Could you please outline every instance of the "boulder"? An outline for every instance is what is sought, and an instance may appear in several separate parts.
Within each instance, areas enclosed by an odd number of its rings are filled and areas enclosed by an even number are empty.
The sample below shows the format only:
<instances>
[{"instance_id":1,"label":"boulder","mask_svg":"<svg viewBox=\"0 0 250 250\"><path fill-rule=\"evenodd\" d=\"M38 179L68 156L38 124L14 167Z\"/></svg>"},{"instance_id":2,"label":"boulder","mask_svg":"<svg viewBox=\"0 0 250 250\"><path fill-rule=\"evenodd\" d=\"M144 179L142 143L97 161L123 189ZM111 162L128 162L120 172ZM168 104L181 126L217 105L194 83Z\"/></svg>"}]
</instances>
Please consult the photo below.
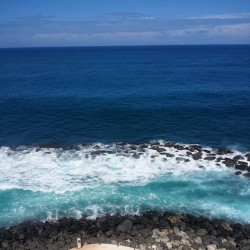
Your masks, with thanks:
<instances>
[{"instance_id":1,"label":"boulder","mask_svg":"<svg viewBox=\"0 0 250 250\"><path fill-rule=\"evenodd\" d=\"M211 161L216 159L216 157L212 156L208 156L204 158L204 160L208 160Z\"/></svg>"},{"instance_id":2,"label":"boulder","mask_svg":"<svg viewBox=\"0 0 250 250\"><path fill-rule=\"evenodd\" d=\"M127 219L123 221L118 225L117 230L124 233L129 232L132 230L133 223L129 220Z\"/></svg>"},{"instance_id":3,"label":"boulder","mask_svg":"<svg viewBox=\"0 0 250 250\"><path fill-rule=\"evenodd\" d=\"M209 154L211 153L211 150L209 150L203 149L202 151Z\"/></svg>"},{"instance_id":4,"label":"boulder","mask_svg":"<svg viewBox=\"0 0 250 250\"><path fill-rule=\"evenodd\" d=\"M245 166L248 166L248 163L243 161L238 161L238 164Z\"/></svg>"},{"instance_id":5,"label":"boulder","mask_svg":"<svg viewBox=\"0 0 250 250\"><path fill-rule=\"evenodd\" d=\"M235 166L235 169L243 171L247 170L249 168L247 166L241 165L239 165L239 164Z\"/></svg>"},{"instance_id":6,"label":"boulder","mask_svg":"<svg viewBox=\"0 0 250 250\"><path fill-rule=\"evenodd\" d=\"M206 230L202 228L197 231L197 235L201 237L206 235L208 233L207 230Z\"/></svg>"},{"instance_id":7,"label":"boulder","mask_svg":"<svg viewBox=\"0 0 250 250\"><path fill-rule=\"evenodd\" d=\"M237 175L241 175L242 172L241 171L237 171L233 174Z\"/></svg>"},{"instance_id":8,"label":"boulder","mask_svg":"<svg viewBox=\"0 0 250 250\"><path fill-rule=\"evenodd\" d=\"M165 148L161 148L159 147L155 150L160 153L166 151L166 149Z\"/></svg>"},{"instance_id":9,"label":"boulder","mask_svg":"<svg viewBox=\"0 0 250 250\"><path fill-rule=\"evenodd\" d=\"M232 159L228 158L225 158L223 162L221 163L223 163L228 167L234 167L236 165L236 161Z\"/></svg>"},{"instance_id":10,"label":"boulder","mask_svg":"<svg viewBox=\"0 0 250 250\"><path fill-rule=\"evenodd\" d=\"M233 153L232 151L226 148L220 148L217 150L217 154L221 155Z\"/></svg>"},{"instance_id":11,"label":"boulder","mask_svg":"<svg viewBox=\"0 0 250 250\"><path fill-rule=\"evenodd\" d=\"M168 157L174 157L175 155L174 154L166 153L165 152L165 156Z\"/></svg>"},{"instance_id":12,"label":"boulder","mask_svg":"<svg viewBox=\"0 0 250 250\"><path fill-rule=\"evenodd\" d=\"M250 153L245 154L246 158L247 156L247 161L250 161Z\"/></svg>"},{"instance_id":13,"label":"boulder","mask_svg":"<svg viewBox=\"0 0 250 250\"><path fill-rule=\"evenodd\" d=\"M202 244L202 240L201 237L196 237L195 239L194 237L194 242L200 245Z\"/></svg>"},{"instance_id":14,"label":"boulder","mask_svg":"<svg viewBox=\"0 0 250 250\"><path fill-rule=\"evenodd\" d=\"M195 160L203 159L202 158L202 153L200 152L198 153L192 154L192 158Z\"/></svg>"},{"instance_id":15,"label":"boulder","mask_svg":"<svg viewBox=\"0 0 250 250\"><path fill-rule=\"evenodd\" d=\"M189 150L193 152L196 151L201 151L202 149L202 147L198 145L191 145L189 149Z\"/></svg>"},{"instance_id":16,"label":"boulder","mask_svg":"<svg viewBox=\"0 0 250 250\"><path fill-rule=\"evenodd\" d=\"M140 157L140 155L136 153L135 153L131 156L135 159L139 159Z\"/></svg>"},{"instance_id":17,"label":"boulder","mask_svg":"<svg viewBox=\"0 0 250 250\"><path fill-rule=\"evenodd\" d=\"M175 147L174 148L178 150L184 150L186 148L184 146L177 144L173 146Z\"/></svg>"},{"instance_id":18,"label":"boulder","mask_svg":"<svg viewBox=\"0 0 250 250\"><path fill-rule=\"evenodd\" d=\"M209 244L211 245L207 245L206 249L209 250L216 250L217 248L218 247L214 244Z\"/></svg>"},{"instance_id":19,"label":"boulder","mask_svg":"<svg viewBox=\"0 0 250 250\"><path fill-rule=\"evenodd\" d=\"M244 157L240 155L238 155L232 158L237 161L243 159L244 159Z\"/></svg>"}]
</instances>

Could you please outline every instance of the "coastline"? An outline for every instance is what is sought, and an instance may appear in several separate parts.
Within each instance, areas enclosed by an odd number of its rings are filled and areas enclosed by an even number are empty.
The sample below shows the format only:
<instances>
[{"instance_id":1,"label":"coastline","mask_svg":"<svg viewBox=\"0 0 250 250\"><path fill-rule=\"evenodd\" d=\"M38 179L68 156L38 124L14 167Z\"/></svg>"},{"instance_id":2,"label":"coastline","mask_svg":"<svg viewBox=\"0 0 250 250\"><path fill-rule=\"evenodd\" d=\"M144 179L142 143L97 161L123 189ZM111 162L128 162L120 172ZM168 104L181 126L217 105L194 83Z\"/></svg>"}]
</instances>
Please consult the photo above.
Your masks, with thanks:
<instances>
[{"instance_id":1,"label":"coastline","mask_svg":"<svg viewBox=\"0 0 250 250\"><path fill-rule=\"evenodd\" d=\"M216 249L250 249L250 224L243 224L216 219L212 220L187 214L177 214L166 212L162 214L156 211L148 211L141 215L128 215L124 216L116 215L108 215L91 220L83 216L81 219L65 218L56 221L36 222L27 222L7 228L0 228L0 249L20 249L57 249L66 250L76 247L76 239L81 238L82 245L97 244L110 244L123 246L140 249L152 249L152 245L157 249L207 249L211 250Z\"/></svg>"}]
</instances>

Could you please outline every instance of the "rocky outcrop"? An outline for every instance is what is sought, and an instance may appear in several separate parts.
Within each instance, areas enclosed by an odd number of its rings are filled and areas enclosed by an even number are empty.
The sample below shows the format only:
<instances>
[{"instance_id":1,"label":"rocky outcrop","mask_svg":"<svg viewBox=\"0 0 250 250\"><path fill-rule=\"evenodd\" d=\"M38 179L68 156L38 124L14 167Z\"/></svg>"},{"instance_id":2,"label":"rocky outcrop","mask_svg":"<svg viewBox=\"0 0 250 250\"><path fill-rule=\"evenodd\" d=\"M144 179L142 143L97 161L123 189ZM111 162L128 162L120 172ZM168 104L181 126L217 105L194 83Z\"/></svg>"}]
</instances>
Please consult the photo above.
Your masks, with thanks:
<instances>
[{"instance_id":1,"label":"rocky outcrop","mask_svg":"<svg viewBox=\"0 0 250 250\"><path fill-rule=\"evenodd\" d=\"M42 250L47 249L56 250L60 249L65 250L76 247L76 239L80 237L83 244L100 243L108 243L127 246L140 249L152 249L153 245L155 249L184 249L188 250L201 249L250 249L250 225L244 225L217 220L211 220L204 218L199 218L189 215L166 213L161 214L156 211L149 211L140 216L136 215L119 216L119 215L101 217L94 220L90 220L85 217L78 220L66 218L51 222L28 222L8 228L0 228L0 249L19 250L38 249Z\"/></svg>"}]
</instances>

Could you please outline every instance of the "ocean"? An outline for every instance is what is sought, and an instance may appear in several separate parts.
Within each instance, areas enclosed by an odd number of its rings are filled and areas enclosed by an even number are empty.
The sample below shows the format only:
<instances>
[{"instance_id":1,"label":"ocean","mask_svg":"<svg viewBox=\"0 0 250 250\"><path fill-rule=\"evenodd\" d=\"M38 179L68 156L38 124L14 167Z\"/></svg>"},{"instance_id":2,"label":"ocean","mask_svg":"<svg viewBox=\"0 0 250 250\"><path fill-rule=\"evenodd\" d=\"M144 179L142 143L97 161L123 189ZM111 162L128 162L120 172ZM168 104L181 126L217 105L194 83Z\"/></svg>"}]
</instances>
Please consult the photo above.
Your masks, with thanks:
<instances>
[{"instance_id":1,"label":"ocean","mask_svg":"<svg viewBox=\"0 0 250 250\"><path fill-rule=\"evenodd\" d=\"M0 49L0 226L9 226L28 220L54 220L65 216L79 218L84 214L92 218L108 213L139 214L147 210L169 211L179 213L190 213L195 215L250 223L250 179L242 174L235 176L235 170L218 161L217 148L228 147L232 152L228 157L240 156L250 166L246 153L250 151L250 45L201 45L199 46L150 46L37 48ZM188 147L193 144L198 144L205 150L201 159L194 159L188 155ZM151 147L155 144L164 148L168 155L156 151ZM169 147L168 142L176 143L184 148ZM204 159L214 154L217 159L213 160Z\"/></svg>"}]
</instances>

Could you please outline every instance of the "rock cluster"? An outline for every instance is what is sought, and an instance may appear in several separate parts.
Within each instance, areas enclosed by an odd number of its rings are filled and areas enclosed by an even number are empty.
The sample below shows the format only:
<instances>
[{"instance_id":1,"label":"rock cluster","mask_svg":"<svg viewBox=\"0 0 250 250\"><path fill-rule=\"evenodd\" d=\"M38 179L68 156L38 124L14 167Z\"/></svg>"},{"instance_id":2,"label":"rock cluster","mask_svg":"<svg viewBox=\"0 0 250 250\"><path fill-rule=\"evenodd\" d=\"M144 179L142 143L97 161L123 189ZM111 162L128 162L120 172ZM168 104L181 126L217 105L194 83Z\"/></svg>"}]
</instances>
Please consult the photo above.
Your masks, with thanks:
<instances>
[{"instance_id":1,"label":"rock cluster","mask_svg":"<svg viewBox=\"0 0 250 250\"><path fill-rule=\"evenodd\" d=\"M36 152L42 151L46 154L50 154L52 149L59 152L64 150L74 152L84 149L85 154L85 158L95 159L100 156L109 155L122 156L132 158L136 161L143 157L150 157L153 161L156 159L160 159L166 162L170 160L175 160L176 163L194 161L200 164L198 168L206 168L201 164L207 165L208 162L212 162L218 166L225 166L229 168L235 169L235 175L241 175L250 179L250 153L241 153L225 148L221 148L214 150L210 148L206 148L199 145L180 144L176 143L160 141L144 144L114 143L116 144L84 144L70 147L70 146L59 147L58 145L50 144L42 145L38 145L35 149ZM13 150L32 150L32 147L20 147L18 148L13 148Z\"/></svg>"},{"instance_id":2,"label":"rock cluster","mask_svg":"<svg viewBox=\"0 0 250 250\"><path fill-rule=\"evenodd\" d=\"M8 228L0 228L0 250L13 249L19 250L30 249L39 249L64 250L76 247L76 239L81 238L83 244L100 243L107 243L124 245L144 250L149 249L174 249L185 250L198 249L202 250L227 249L235 249L250 250L250 225L245 225L217 220L211 220L204 218L199 218L189 215L180 215L169 213L161 214L155 211L149 211L141 215L129 215L125 216L115 215L111 216L109 215L91 220L84 217L78 220L70 218L65 218L50 222L28 222Z\"/></svg>"}]
</instances>

